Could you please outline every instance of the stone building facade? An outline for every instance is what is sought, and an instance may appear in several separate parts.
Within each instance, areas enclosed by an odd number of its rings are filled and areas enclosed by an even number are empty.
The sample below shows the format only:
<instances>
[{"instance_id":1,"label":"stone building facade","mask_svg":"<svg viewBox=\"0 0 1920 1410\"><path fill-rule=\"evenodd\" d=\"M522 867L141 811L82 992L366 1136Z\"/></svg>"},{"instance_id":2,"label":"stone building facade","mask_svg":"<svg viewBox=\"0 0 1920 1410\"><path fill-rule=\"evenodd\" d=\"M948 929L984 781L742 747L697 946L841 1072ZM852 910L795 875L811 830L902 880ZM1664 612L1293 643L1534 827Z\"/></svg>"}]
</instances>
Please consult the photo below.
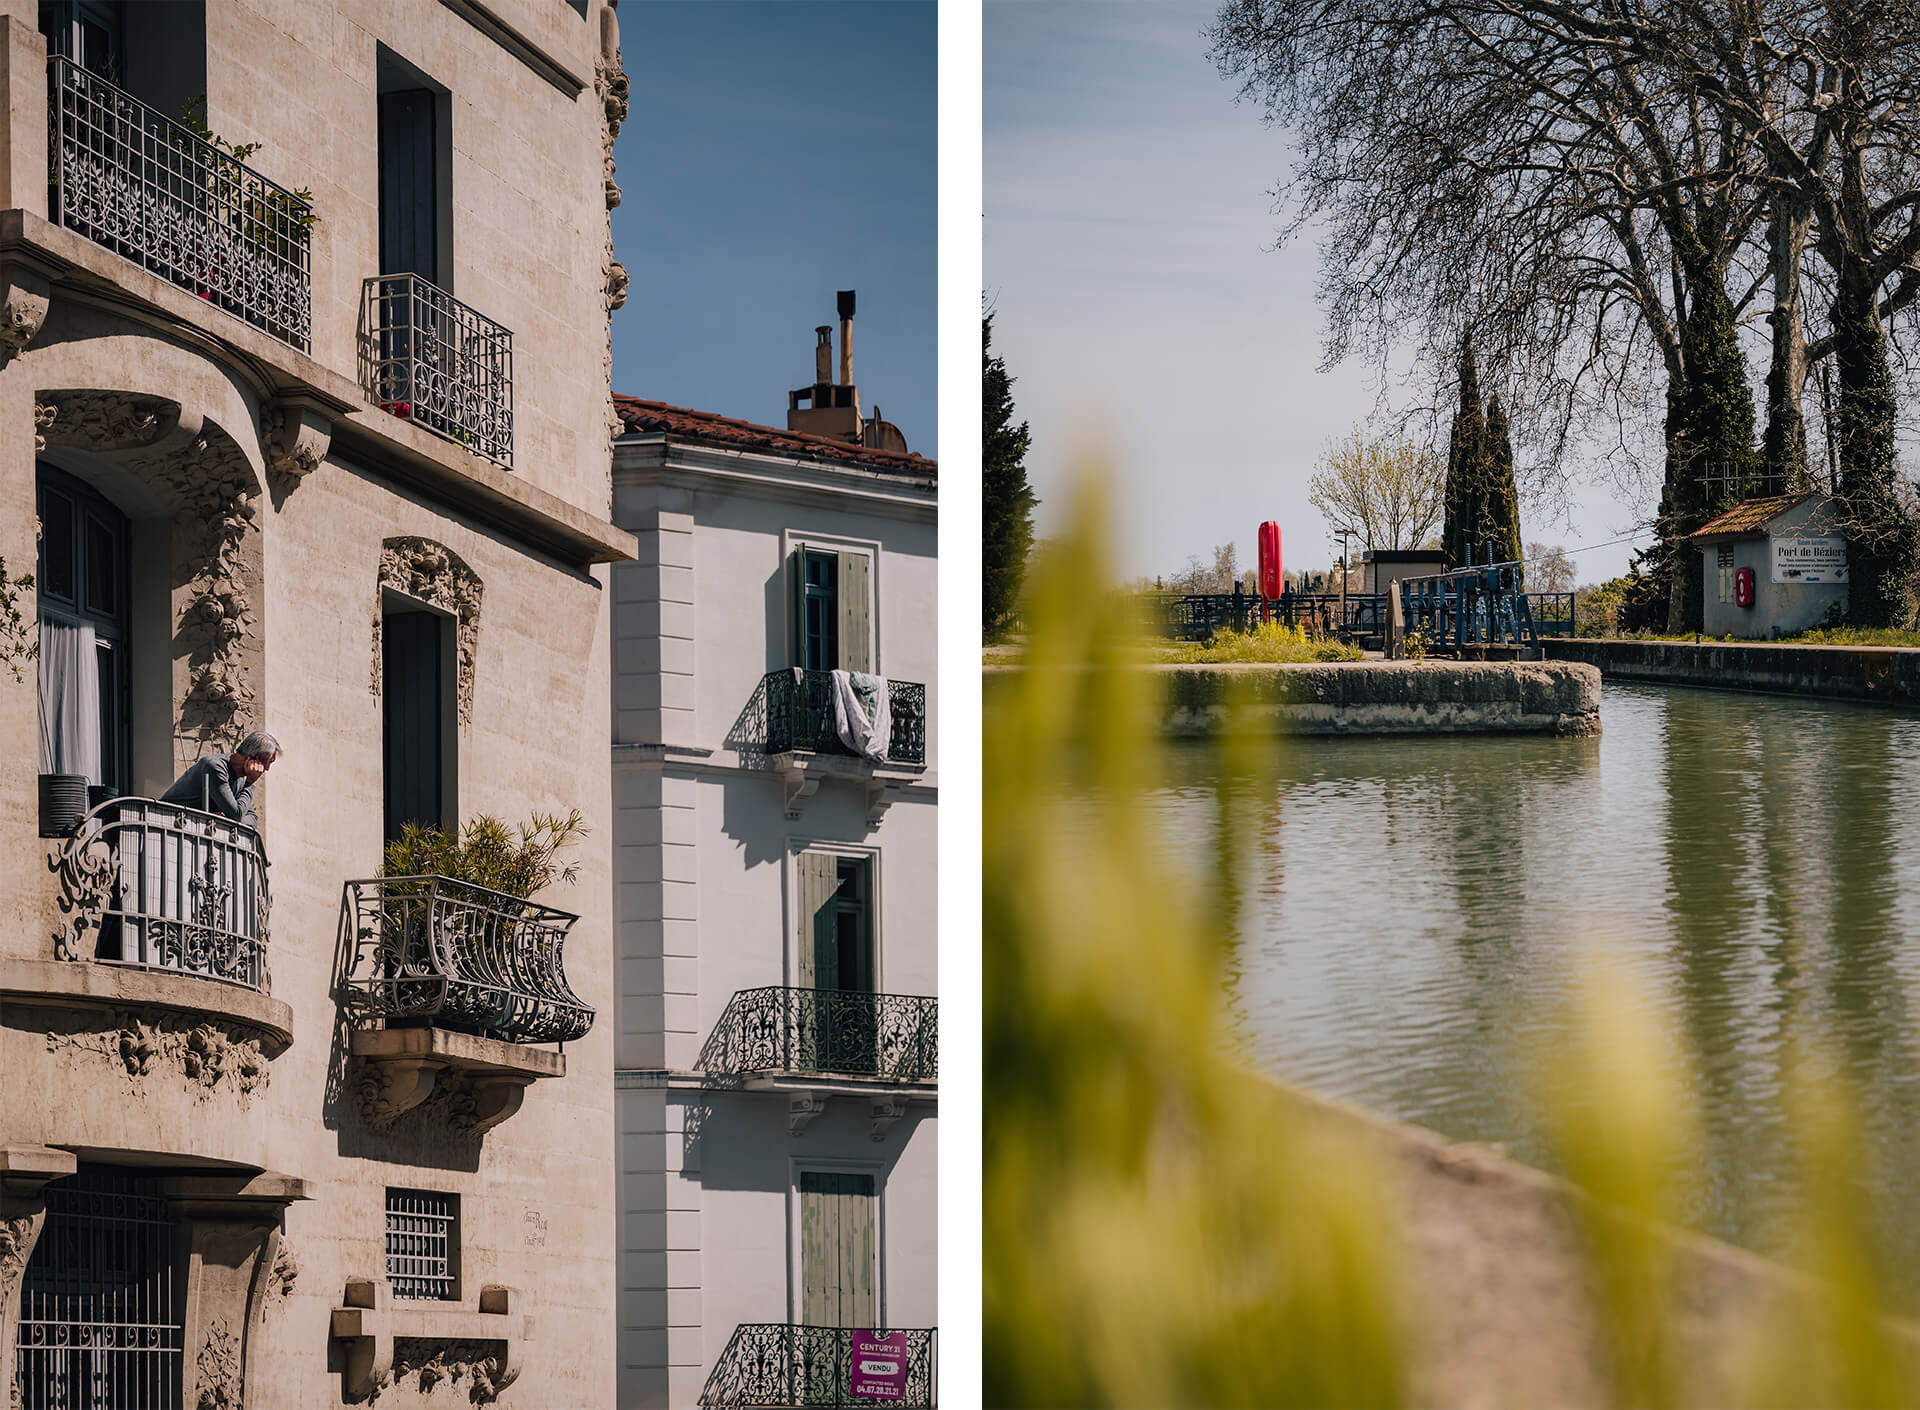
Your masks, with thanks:
<instances>
[{"instance_id":1,"label":"stone building facade","mask_svg":"<svg viewBox=\"0 0 1920 1410\"><path fill-rule=\"evenodd\" d=\"M488 1402L599 1409L614 1399L614 1216L608 570L635 542L610 521L609 318L626 288L611 251L612 139L626 106L611 0L0 0L0 951L0 1366L16 1405L211 1409ZM379 883L383 843L401 824L582 813L577 880L524 901L452 882ZM271 730L285 750L260 786L259 829L153 800L196 758L229 752L251 729Z\"/></svg>"},{"instance_id":2,"label":"stone building facade","mask_svg":"<svg viewBox=\"0 0 1920 1410\"><path fill-rule=\"evenodd\" d=\"M845 442L616 396L625 431L615 446L615 521L638 537L638 560L614 568L613 649L621 1293L619 1406L846 1404L855 1332L900 1329L901 1404L932 1404L936 1343L937 870L936 463L863 443L866 428L850 419ZM850 704L872 729L839 731L832 696L839 686L866 692Z\"/></svg>"}]
</instances>

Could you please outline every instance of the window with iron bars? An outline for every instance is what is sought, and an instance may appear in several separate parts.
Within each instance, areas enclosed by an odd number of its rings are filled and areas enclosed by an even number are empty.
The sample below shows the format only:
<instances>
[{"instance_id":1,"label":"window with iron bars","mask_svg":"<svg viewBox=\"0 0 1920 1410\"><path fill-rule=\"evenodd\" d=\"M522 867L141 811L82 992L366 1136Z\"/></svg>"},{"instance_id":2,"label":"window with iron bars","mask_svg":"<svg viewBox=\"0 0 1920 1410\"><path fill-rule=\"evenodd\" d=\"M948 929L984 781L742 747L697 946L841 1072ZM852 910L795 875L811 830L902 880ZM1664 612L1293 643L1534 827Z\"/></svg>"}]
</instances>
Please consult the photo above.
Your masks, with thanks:
<instances>
[{"instance_id":1,"label":"window with iron bars","mask_svg":"<svg viewBox=\"0 0 1920 1410\"><path fill-rule=\"evenodd\" d=\"M437 1300L452 1300L458 1298L459 1196L443 1193L389 1188L386 1201L386 1258L388 1279L394 1298Z\"/></svg>"}]
</instances>

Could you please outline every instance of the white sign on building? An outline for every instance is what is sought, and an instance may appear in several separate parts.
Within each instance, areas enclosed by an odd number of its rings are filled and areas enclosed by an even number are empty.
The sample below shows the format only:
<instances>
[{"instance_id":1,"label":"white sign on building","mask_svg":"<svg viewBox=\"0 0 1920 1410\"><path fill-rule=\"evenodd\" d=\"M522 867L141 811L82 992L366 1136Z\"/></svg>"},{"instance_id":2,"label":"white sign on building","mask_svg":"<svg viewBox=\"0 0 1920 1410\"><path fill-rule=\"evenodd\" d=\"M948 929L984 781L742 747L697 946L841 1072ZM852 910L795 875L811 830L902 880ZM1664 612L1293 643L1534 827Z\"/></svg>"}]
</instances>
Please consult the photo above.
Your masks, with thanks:
<instances>
[{"instance_id":1,"label":"white sign on building","mask_svg":"<svg viewBox=\"0 0 1920 1410\"><path fill-rule=\"evenodd\" d=\"M1817 536L1775 536L1771 538L1772 550L1771 582L1775 584L1837 584L1848 582L1846 542L1842 535Z\"/></svg>"}]
</instances>

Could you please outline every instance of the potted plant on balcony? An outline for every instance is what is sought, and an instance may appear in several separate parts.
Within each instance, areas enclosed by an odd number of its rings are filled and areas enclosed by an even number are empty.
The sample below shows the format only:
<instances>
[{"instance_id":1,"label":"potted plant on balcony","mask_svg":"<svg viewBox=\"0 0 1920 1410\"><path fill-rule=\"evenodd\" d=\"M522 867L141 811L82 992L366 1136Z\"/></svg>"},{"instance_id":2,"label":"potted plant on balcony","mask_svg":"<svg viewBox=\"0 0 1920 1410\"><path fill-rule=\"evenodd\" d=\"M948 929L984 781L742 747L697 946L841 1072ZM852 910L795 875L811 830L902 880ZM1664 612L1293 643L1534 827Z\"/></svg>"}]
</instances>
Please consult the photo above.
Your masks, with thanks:
<instances>
[{"instance_id":1,"label":"potted plant on balcony","mask_svg":"<svg viewBox=\"0 0 1920 1410\"><path fill-rule=\"evenodd\" d=\"M514 999L527 986L515 983L521 957L516 944L524 928L532 946L553 948L542 931L522 927L534 896L556 882L574 883L579 863L559 864L558 854L588 833L579 809L565 816L538 814L512 828L496 817L482 813L452 832L411 822L383 853L382 877L407 879L387 887L383 914L382 959L396 985L396 1008L414 1010L438 1022L454 1021L482 1030L510 1023ZM557 963L556 956L541 954L542 963Z\"/></svg>"}]
</instances>

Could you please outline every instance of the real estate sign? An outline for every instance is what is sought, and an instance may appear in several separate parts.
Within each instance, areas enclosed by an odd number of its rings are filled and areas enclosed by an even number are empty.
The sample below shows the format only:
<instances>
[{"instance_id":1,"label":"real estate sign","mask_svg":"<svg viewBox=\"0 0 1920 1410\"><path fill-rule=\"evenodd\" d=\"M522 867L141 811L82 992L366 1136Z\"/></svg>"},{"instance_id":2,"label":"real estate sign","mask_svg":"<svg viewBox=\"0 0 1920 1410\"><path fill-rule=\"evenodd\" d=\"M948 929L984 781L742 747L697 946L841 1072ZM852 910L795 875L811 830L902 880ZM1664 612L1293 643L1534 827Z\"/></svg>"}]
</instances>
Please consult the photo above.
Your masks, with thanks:
<instances>
[{"instance_id":1,"label":"real estate sign","mask_svg":"<svg viewBox=\"0 0 1920 1410\"><path fill-rule=\"evenodd\" d=\"M852 1348L849 1389L854 1397L888 1400L904 1400L908 1357L907 1333L900 1332L884 1335L868 1330L855 1330L851 1332Z\"/></svg>"},{"instance_id":2,"label":"real estate sign","mask_svg":"<svg viewBox=\"0 0 1920 1410\"><path fill-rule=\"evenodd\" d=\"M1824 585L1848 582L1847 556L1845 538L1839 535L1818 536L1775 536L1771 538L1772 550L1771 582L1777 584Z\"/></svg>"}]
</instances>

